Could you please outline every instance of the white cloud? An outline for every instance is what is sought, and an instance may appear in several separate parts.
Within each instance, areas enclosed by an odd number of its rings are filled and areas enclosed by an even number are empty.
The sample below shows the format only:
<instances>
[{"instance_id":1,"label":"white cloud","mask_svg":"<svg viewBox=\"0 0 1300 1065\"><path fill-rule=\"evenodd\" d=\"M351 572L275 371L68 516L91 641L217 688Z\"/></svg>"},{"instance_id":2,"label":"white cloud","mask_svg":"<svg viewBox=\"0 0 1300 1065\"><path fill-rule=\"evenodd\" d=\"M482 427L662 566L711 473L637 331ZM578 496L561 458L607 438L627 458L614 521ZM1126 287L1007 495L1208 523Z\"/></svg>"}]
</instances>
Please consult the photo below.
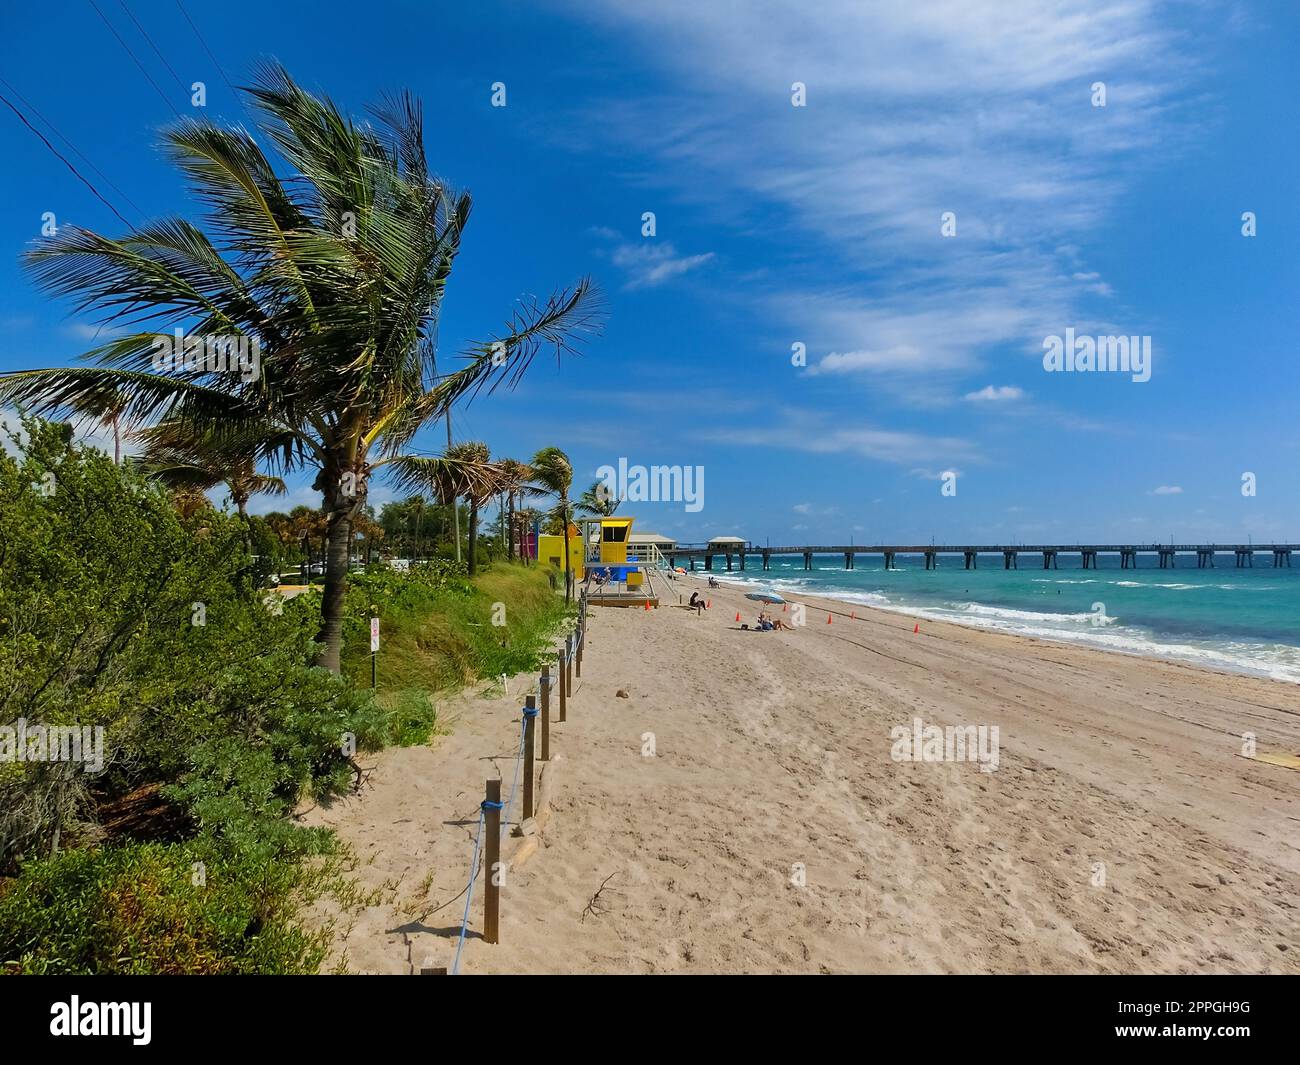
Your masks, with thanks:
<instances>
[{"instance_id":1,"label":"white cloud","mask_svg":"<svg viewBox=\"0 0 1300 1065\"><path fill-rule=\"evenodd\" d=\"M1018 400L1024 397L1024 392L1021 388L1014 386L998 386L988 385L982 389L967 393L964 398L968 401L975 402L1005 402Z\"/></svg>"},{"instance_id":2,"label":"white cloud","mask_svg":"<svg viewBox=\"0 0 1300 1065\"><path fill-rule=\"evenodd\" d=\"M696 268L713 259L715 254L711 252L680 257L671 242L646 241L637 243L624 243L615 248L611 256L613 263L628 272L628 280L624 288L631 289L653 287Z\"/></svg>"},{"instance_id":3,"label":"white cloud","mask_svg":"<svg viewBox=\"0 0 1300 1065\"><path fill-rule=\"evenodd\" d=\"M1154 489L1150 494L1161 496L1182 494L1183 490L1181 486L1175 486L1163 485Z\"/></svg>"},{"instance_id":4,"label":"white cloud","mask_svg":"<svg viewBox=\"0 0 1300 1065\"><path fill-rule=\"evenodd\" d=\"M86 342L105 343L115 338L126 335L126 330L120 327L87 323L75 322L66 324L63 328L65 332L76 339Z\"/></svg>"},{"instance_id":5,"label":"white cloud","mask_svg":"<svg viewBox=\"0 0 1300 1065\"><path fill-rule=\"evenodd\" d=\"M587 115L635 152L648 151L685 199L706 205L741 230L755 207L773 209L781 241L812 255L807 270L778 270L766 299L808 348L813 374L927 375L937 370L968 372L1002 348L1018 352L1060 326L1089 318L1081 301L1112 292L1088 265L1082 247L1128 186L1179 148L1178 93L1197 75L1205 57L1188 50L1199 13L1192 11L1173 30L1159 0L1003 0L999 3L827 0L815 13L775 0L723 5L684 0L612 0L600 6L570 4L574 10L655 41L654 55L666 57L673 86L657 97L628 100ZM790 107L790 86L797 80L807 85L807 107ZM1091 107L1090 85L1107 80L1107 107ZM957 214L957 237L940 236L940 214Z\"/></svg>"},{"instance_id":6,"label":"white cloud","mask_svg":"<svg viewBox=\"0 0 1300 1065\"><path fill-rule=\"evenodd\" d=\"M944 464L959 460L965 462L980 462L981 458L971 442L959 438L865 426L842 428L828 427L821 418L808 412L786 410L780 426L760 428L744 427L704 431L700 436L707 441L733 445L762 447L766 449L783 448L815 454L842 454L855 455L887 463L911 466L918 462Z\"/></svg>"},{"instance_id":7,"label":"white cloud","mask_svg":"<svg viewBox=\"0 0 1300 1065\"><path fill-rule=\"evenodd\" d=\"M793 506L792 510L797 513L802 514L809 514L812 509L812 503L801 503Z\"/></svg>"}]
</instances>

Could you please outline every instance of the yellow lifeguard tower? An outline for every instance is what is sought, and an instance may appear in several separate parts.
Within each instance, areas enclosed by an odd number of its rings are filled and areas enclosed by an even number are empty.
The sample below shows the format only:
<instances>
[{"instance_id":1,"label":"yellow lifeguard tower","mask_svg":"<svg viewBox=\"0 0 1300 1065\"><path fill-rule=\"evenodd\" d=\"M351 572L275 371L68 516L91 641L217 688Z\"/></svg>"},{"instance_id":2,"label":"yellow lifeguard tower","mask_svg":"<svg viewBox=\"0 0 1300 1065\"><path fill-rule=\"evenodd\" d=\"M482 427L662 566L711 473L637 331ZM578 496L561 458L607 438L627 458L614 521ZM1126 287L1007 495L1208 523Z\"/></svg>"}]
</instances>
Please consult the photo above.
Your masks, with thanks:
<instances>
[{"instance_id":1,"label":"yellow lifeguard tower","mask_svg":"<svg viewBox=\"0 0 1300 1065\"><path fill-rule=\"evenodd\" d=\"M601 518L599 529L600 538L599 545L599 562L604 565L625 565L629 562L627 556L628 544L634 519L630 517L620 518Z\"/></svg>"},{"instance_id":2,"label":"yellow lifeguard tower","mask_svg":"<svg viewBox=\"0 0 1300 1065\"><path fill-rule=\"evenodd\" d=\"M585 531L583 538L587 550L583 573L584 579L596 575L599 589L590 600L593 604L610 605L658 605L658 600L647 578L650 561L643 557L629 558L629 547L635 518L611 516L584 522L585 528L595 527L594 534ZM616 587L620 584L624 585L622 591Z\"/></svg>"}]
</instances>

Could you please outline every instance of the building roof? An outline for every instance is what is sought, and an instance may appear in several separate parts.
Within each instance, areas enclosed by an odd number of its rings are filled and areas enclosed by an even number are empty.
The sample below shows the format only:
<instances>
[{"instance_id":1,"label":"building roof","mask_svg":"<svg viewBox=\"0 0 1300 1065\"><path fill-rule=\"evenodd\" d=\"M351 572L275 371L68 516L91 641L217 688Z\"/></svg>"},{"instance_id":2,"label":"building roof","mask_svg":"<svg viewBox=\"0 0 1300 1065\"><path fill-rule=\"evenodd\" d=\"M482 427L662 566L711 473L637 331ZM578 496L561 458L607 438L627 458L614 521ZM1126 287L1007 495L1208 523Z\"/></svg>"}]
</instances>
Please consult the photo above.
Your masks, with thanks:
<instances>
[{"instance_id":1,"label":"building roof","mask_svg":"<svg viewBox=\"0 0 1300 1065\"><path fill-rule=\"evenodd\" d=\"M717 536L709 539L708 543L711 544L725 543L744 544L748 542L746 539L736 536Z\"/></svg>"},{"instance_id":2,"label":"building roof","mask_svg":"<svg viewBox=\"0 0 1300 1065\"><path fill-rule=\"evenodd\" d=\"M647 542L676 544L675 538L664 536L660 534L647 532L634 532L630 538L630 542Z\"/></svg>"}]
</instances>

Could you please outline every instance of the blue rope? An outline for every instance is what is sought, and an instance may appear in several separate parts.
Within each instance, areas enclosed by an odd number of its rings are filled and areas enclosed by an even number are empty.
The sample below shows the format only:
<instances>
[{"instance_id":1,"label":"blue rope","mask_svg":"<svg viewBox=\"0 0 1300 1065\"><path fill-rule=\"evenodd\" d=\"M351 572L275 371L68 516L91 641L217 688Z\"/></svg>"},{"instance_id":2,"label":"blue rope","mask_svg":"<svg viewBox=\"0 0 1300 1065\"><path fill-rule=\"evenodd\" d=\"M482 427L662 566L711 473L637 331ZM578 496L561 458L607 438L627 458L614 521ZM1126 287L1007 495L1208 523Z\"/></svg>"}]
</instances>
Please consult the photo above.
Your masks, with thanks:
<instances>
[{"instance_id":1,"label":"blue rope","mask_svg":"<svg viewBox=\"0 0 1300 1065\"><path fill-rule=\"evenodd\" d=\"M485 810L490 804L486 801L481 806L480 817L475 842L474 856L472 861L470 879L467 889L465 907L452 974L458 976L461 956L466 935L473 894L473 888L477 877L481 844L485 819Z\"/></svg>"},{"instance_id":2,"label":"blue rope","mask_svg":"<svg viewBox=\"0 0 1300 1065\"><path fill-rule=\"evenodd\" d=\"M509 825L509 810L513 805L518 786L522 761L522 756L525 739L525 721L521 720L521 727L519 745L516 760L514 778L509 799L505 806L505 815L502 819L500 835L503 839ZM527 708L524 708L524 715L527 716Z\"/></svg>"}]
</instances>

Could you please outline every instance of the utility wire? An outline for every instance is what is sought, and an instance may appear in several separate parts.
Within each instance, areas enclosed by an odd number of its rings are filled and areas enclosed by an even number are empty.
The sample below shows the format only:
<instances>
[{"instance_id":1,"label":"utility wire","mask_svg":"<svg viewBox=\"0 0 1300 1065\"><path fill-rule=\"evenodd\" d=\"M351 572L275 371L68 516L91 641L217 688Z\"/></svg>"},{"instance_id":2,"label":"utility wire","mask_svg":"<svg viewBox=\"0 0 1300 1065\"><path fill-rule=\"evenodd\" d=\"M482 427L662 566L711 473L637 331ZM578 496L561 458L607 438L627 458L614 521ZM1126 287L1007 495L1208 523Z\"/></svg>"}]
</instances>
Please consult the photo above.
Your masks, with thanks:
<instances>
[{"instance_id":1,"label":"utility wire","mask_svg":"<svg viewBox=\"0 0 1300 1065\"><path fill-rule=\"evenodd\" d=\"M177 118L181 118L180 114L146 69L103 13L94 0L88 0L89 3L141 72Z\"/></svg>"},{"instance_id":2,"label":"utility wire","mask_svg":"<svg viewBox=\"0 0 1300 1065\"><path fill-rule=\"evenodd\" d=\"M0 84L7 88L11 94L42 122L111 188L134 210L143 217L146 213L136 204L125 193L64 135L33 105L13 86L0 75Z\"/></svg>"},{"instance_id":3,"label":"utility wire","mask_svg":"<svg viewBox=\"0 0 1300 1065\"><path fill-rule=\"evenodd\" d=\"M180 0L176 0L177 6L189 24L195 35L213 63L217 68L222 78L234 97L238 100L239 96L233 85L231 84L219 62L208 46L202 35L184 7Z\"/></svg>"},{"instance_id":4,"label":"utility wire","mask_svg":"<svg viewBox=\"0 0 1300 1065\"><path fill-rule=\"evenodd\" d=\"M46 147L69 168L76 177L90 189L93 194L113 212L124 225L131 229L131 224L95 187L66 157L62 155L38 129L32 125L17 107L4 95L0 93L0 100L14 112L23 124L39 137Z\"/></svg>"},{"instance_id":5,"label":"utility wire","mask_svg":"<svg viewBox=\"0 0 1300 1065\"><path fill-rule=\"evenodd\" d=\"M124 0L119 0L119 4L128 17L153 50L160 60L172 75L183 95L189 94L188 90L162 52L157 46L144 28L127 6Z\"/></svg>"}]
</instances>

